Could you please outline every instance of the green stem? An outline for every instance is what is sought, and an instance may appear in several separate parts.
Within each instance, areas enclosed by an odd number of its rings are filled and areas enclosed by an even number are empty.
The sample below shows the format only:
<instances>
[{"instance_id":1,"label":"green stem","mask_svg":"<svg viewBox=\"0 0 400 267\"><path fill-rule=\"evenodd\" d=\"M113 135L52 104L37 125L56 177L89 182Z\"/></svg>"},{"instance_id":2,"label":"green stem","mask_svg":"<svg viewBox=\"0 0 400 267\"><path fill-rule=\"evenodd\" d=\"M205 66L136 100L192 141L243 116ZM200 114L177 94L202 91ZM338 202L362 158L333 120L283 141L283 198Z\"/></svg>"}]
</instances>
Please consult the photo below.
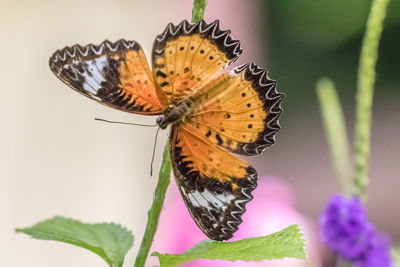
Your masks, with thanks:
<instances>
[{"instance_id":1,"label":"green stem","mask_svg":"<svg viewBox=\"0 0 400 267\"><path fill-rule=\"evenodd\" d=\"M148 219L144 235L142 241L135 263L134 267L140 267L144 266L150 250L157 227L159 218L165 197L166 191L168 186L170 182L171 162L169 150L169 143L167 142L164 150L163 159L159 174L159 179L156 187L155 194L152 206L148 212Z\"/></svg>"},{"instance_id":2,"label":"green stem","mask_svg":"<svg viewBox=\"0 0 400 267\"><path fill-rule=\"evenodd\" d=\"M204 13L207 2L207 0L195 0L193 1L192 18L192 22L197 22L201 21L204 17Z\"/></svg>"},{"instance_id":3,"label":"green stem","mask_svg":"<svg viewBox=\"0 0 400 267\"><path fill-rule=\"evenodd\" d=\"M320 105L320 109L327 139L330 148L331 156L336 173L342 192L347 195L350 195L351 187L350 172L351 168L350 161L348 139L346 131L346 127L343 113L339 99L333 83L330 79L322 78L317 83L317 93Z\"/></svg>"},{"instance_id":4,"label":"green stem","mask_svg":"<svg viewBox=\"0 0 400 267\"><path fill-rule=\"evenodd\" d=\"M368 164L370 152L370 142L371 120L373 94L375 79L375 68L377 60L378 48L380 38L382 31L384 18L385 18L387 6L390 0L374 0L372 4L367 23L366 31L364 36L359 64L357 90L356 103L357 101L356 116L355 143L355 149L354 184L357 194L364 200L366 200L366 188L369 182L368 175Z\"/></svg>"},{"instance_id":5,"label":"green stem","mask_svg":"<svg viewBox=\"0 0 400 267\"><path fill-rule=\"evenodd\" d=\"M393 247L391 251L392 257L394 262L394 266L400 266L400 246L395 246L397 247Z\"/></svg>"},{"instance_id":6,"label":"green stem","mask_svg":"<svg viewBox=\"0 0 400 267\"><path fill-rule=\"evenodd\" d=\"M148 219L145 231L138 254L135 263L134 267L142 267L145 265L153 240L156 230L157 230L159 218L165 197L166 191L168 186L170 182L171 162L169 150L169 142L167 142L164 150L162 163L159 174L159 179L156 187L155 194L152 206L148 212ZM206 0L194 0L192 12L192 21L195 22L202 21L206 4Z\"/></svg>"}]
</instances>

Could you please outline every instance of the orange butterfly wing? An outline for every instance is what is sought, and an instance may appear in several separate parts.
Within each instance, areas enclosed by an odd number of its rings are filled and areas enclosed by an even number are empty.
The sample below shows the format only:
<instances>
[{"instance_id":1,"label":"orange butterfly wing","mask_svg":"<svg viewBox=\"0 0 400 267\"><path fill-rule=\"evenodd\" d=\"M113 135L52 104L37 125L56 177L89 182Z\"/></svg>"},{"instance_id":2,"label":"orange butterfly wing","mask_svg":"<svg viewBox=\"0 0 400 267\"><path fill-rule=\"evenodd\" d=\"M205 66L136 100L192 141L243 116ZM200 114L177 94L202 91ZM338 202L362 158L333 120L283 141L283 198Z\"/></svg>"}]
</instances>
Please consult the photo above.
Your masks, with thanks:
<instances>
[{"instance_id":1,"label":"orange butterfly wing","mask_svg":"<svg viewBox=\"0 0 400 267\"><path fill-rule=\"evenodd\" d=\"M227 65L235 61L242 52L239 41L233 39L230 35L230 31L222 31L219 26L219 21L217 20L209 24L203 21L198 23L190 23L185 20L177 25L169 24L163 33L157 36L153 46L152 63L154 76L157 83L166 94L170 104L174 105L187 96L192 95L216 74L220 71Z\"/></svg>"},{"instance_id":2,"label":"orange butterfly wing","mask_svg":"<svg viewBox=\"0 0 400 267\"><path fill-rule=\"evenodd\" d=\"M180 191L186 205L193 219L199 227L209 238L220 241L230 239L242 221L241 217L245 210L245 204L251 200L252 196L251 192L256 188L257 178L257 174L254 168L244 161L234 156L222 148L215 145L206 137L202 135L198 135L197 129L191 125L186 124L182 124L178 126L173 126L170 144L171 156L175 178Z\"/></svg>"},{"instance_id":3,"label":"orange butterfly wing","mask_svg":"<svg viewBox=\"0 0 400 267\"><path fill-rule=\"evenodd\" d=\"M255 155L259 154L267 147L271 145L275 142L275 134L280 128L278 123L278 119L282 110L280 106L283 94L277 92L276 87L276 82L272 80L267 76L267 72L253 64L247 64L235 69L230 73L226 73L216 78L204 86L201 90L198 95L194 97L194 109L186 121L195 127L198 134L207 137L213 144L221 146L235 153L246 155Z\"/></svg>"},{"instance_id":4,"label":"orange butterfly wing","mask_svg":"<svg viewBox=\"0 0 400 267\"><path fill-rule=\"evenodd\" d=\"M122 40L112 43L106 40L99 45L94 45L90 44L86 46L74 45L55 52L50 59L49 64L51 69L56 76L73 89L94 100L108 106L128 112L149 115L158 114L162 114L168 106L168 101L165 95L159 88L154 85L154 80L141 46L136 41L128 41Z\"/></svg>"}]
</instances>

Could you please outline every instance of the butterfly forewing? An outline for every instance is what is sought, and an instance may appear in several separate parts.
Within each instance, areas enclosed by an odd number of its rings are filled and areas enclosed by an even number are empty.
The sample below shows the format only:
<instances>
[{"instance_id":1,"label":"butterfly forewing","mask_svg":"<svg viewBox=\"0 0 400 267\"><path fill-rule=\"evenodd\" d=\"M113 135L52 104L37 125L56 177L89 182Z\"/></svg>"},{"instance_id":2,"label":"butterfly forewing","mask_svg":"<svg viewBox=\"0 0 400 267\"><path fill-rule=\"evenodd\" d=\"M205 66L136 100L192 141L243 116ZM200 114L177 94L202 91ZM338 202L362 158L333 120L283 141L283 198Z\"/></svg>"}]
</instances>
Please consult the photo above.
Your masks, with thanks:
<instances>
[{"instance_id":1,"label":"butterfly forewing","mask_svg":"<svg viewBox=\"0 0 400 267\"><path fill-rule=\"evenodd\" d=\"M209 24L203 21L198 23L190 23L184 19L179 25L169 24L163 33L157 36L153 46L152 64L156 82L166 94L171 104L175 104L186 97L193 94L213 76L223 69L226 65L236 60L242 51L240 47L239 41L233 39L230 35L230 31L221 31L218 20Z\"/></svg>"},{"instance_id":2,"label":"butterfly forewing","mask_svg":"<svg viewBox=\"0 0 400 267\"><path fill-rule=\"evenodd\" d=\"M235 153L246 155L254 155L259 154L267 147L271 145L275 142L275 134L280 128L278 123L278 119L281 113L281 109L280 105L283 95L276 91L276 83L268 77L266 71L253 64L247 64L227 73L219 76L208 83L203 87L194 101L194 109L186 121L195 127L196 134L206 137L212 143L223 147Z\"/></svg>"},{"instance_id":3,"label":"butterfly forewing","mask_svg":"<svg viewBox=\"0 0 400 267\"><path fill-rule=\"evenodd\" d=\"M101 103L127 112L143 114L161 114L168 106L166 97L163 92L154 85L153 77L142 49L138 42L122 40L112 43L106 40L99 45L94 45L90 44L86 46L74 45L55 52L50 59L49 64L51 69L56 76L73 89Z\"/></svg>"},{"instance_id":4,"label":"butterfly forewing","mask_svg":"<svg viewBox=\"0 0 400 267\"><path fill-rule=\"evenodd\" d=\"M246 162L234 156L224 149L214 145L207 137L196 135L196 130L192 125L185 124L173 127L171 141L171 156L175 178L184 201L189 210L192 217L201 230L210 238L216 240L226 240L232 237L233 233L237 230L239 225L242 221L241 217L245 210L245 204L251 200L252 196L251 192L256 188L257 174L254 168Z\"/></svg>"}]
</instances>

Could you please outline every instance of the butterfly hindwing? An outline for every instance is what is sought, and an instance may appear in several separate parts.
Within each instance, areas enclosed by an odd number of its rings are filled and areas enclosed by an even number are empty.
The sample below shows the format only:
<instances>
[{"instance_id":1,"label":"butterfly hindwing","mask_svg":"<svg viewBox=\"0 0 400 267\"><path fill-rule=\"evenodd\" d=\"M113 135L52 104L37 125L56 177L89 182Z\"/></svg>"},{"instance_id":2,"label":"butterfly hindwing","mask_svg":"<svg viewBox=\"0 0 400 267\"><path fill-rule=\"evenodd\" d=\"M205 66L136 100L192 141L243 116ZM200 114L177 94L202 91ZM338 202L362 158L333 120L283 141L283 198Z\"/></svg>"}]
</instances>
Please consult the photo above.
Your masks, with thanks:
<instances>
[{"instance_id":1,"label":"butterfly hindwing","mask_svg":"<svg viewBox=\"0 0 400 267\"><path fill-rule=\"evenodd\" d=\"M236 157L224 149L217 146L212 143L204 136L198 136L195 132L196 128L188 124L182 124L173 127L170 144L171 148L171 157L173 164L174 175L178 186L185 203L192 217L201 230L210 238L216 240L226 240L232 237L233 233L237 230L239 225L242 221L241 217L245 210L245 204L252 199L252 191L256 188L257 178L257 174L254 168L246 162Z\"/></svg>"},{"instance_id":2,"label":"butterfly hindwing","mask_svg":"<svg viewBox=\"0 0 400 267\"><path fill-rule=\"evenodd\" d=\"M162 34L157 36L153 46L152 63L154 76L157 83L166 94L171 104L175 104L187 96L191 95L210 79L214 75L220 71L227 65L235 61L242 52L239 41L233 39L230 35L230 31L222 31L219 26L219 20L207 24L204 20L198 23L191 23L185 20L177 25L170 23Z\"/></svg>"},{"instance_id":3,"label":"butterfly hindwing","mask_svg":"<svg viewBox=\"0 0 400 267\"><path fill-rule=\"evenodd\" d=\"M281 113L281 107L280 105L283 95L276 91L276 83L268 77L266 71L253 64L245 64L229 73L222 74L205 85L194 99L194 108L187 121L196 128L196 133L207 138L212 143L223 147L235 153L246 155L255 155L259 154L267 147L271 145L275 142L275 134L280 128L278 123L278 119Z\"/></svg>"},{"instance_id":4,"label":"butterfly hindwing","mask_svg":"<svg viewBox=\"0 0 400 267\"><path fill-rule=\"evenodd\" d=\"M121 40L113 43L106 40L99 45L94 45L90 44L86 46L74 45L55 52L50 59L49 64L51 69L56 76L73 89L101 103L123 111L142 114L162 114L168 105L167 100L163 92L154 85L153 77L142 49L140 45L134 41Z\"/></svg>"}]
</instances>

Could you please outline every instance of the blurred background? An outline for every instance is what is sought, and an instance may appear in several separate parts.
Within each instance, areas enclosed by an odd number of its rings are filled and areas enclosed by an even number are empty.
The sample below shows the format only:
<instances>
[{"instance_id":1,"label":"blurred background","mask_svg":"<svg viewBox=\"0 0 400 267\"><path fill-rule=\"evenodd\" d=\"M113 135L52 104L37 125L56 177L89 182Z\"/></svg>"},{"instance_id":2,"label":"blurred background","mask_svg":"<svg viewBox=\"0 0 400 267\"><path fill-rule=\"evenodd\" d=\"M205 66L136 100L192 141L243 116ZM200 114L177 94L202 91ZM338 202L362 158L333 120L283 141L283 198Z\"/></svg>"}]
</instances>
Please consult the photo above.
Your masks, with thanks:
<instances>
[{"instance_id":1,"label":"blurred background","mask_svg":"<svg viewBox=\"0 0 400 267\"><path fill-rule=\"evenodd\" d=\"M121 38L136 40L141 43L149 59L154 38L170 22L178 23L183 19L191 19L191 0L117 0L113 1L95 0L37 0L0 0L0 49L1 53L0 72L2 93L0 111L2 125L0 135L0 258L2 266L106 266L99 257L84 250L59 243L31 240L25 235L14 233L14 228L30 226L39 221L59 214L88 222L115 221L132 230L136 240L133 250L129 252L124 266L132 266L143 233L157 178L149 176L154 129L105 124L94 121L94 117L151 124L155 118L127 114L105 107L79 95L60 82L48 69L48 58L56 49L75 44L99 43L105 39L115 41ZM308 261L293 260L278 263L282 266L332 266L332 256L321 246L316 226L319 215L331 195L338 191L320 118L314 83L322 76L333 78L345 110L349 136L353 136L353 124L357 66L362 37L371 0L336 1L288 0L210 0L204 16L208 22L219 18L223 28L232 30L234 37L241 40L244 51L237 64L253 61L269 70L270 77L278 81L279 90L285 93L284 110L276 145L267 150L261 156L248 158L261 175L256 197L239 236L268 234L298 222L304 230L307 243ZM395 242L400 242L400 210L397 205L400 201L398 190L400 183L400 122L400 1L391 1L379 51L372 135L372 151L368 208L370 220L382 231L389 233ZM182 239L183 234L178 226L189 217L173 183L171 183L154 249L163 252L183 251L205 237L185 238L187 242L176 244L175 240ZM164 132L157 148L155 169L159 168L163 146L167 138ZM183 220L172 221L178 211ZM245 229L261 228L257 233ZM249 223L256 220L259 224L255 227ZM273 262L266 266L279 266Z\"/></svg>"}]
</instances>

